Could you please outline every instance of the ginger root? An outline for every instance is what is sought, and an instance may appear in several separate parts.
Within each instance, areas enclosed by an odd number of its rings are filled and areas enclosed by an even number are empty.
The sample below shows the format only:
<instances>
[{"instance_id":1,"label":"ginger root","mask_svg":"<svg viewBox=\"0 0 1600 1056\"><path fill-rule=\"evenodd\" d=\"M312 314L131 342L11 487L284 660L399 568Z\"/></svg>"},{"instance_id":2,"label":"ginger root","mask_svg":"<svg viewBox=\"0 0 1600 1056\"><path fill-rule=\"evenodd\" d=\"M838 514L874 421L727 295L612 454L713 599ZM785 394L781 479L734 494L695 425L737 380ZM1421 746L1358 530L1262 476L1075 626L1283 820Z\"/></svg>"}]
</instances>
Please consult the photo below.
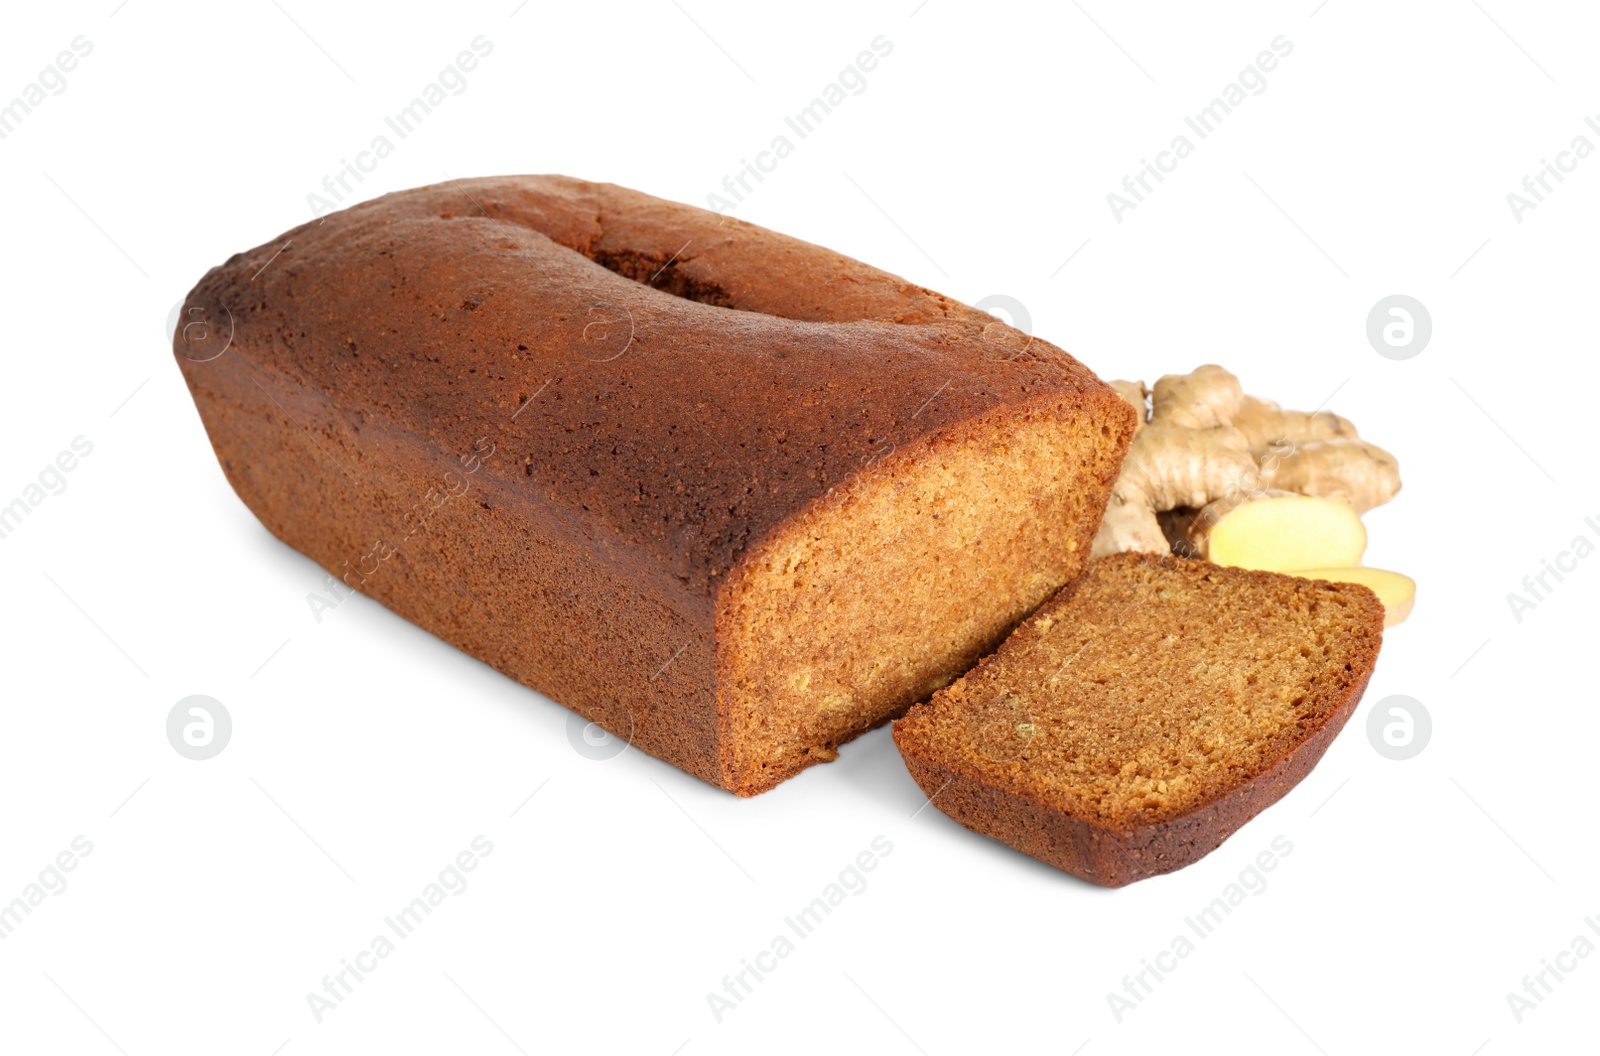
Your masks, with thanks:
<instances>
[{"instance_id":1,"label":"ginger root","mask_svg":"<svg viewBox=\"0 0 1600 1056\"><path fill-rule=\"evenodd\" d=\"M1304 442L1280 459L1272 478L1274 487L1307 495L1344 499L1360 514L1392 500L1400 485L1397 461L1387 452L1352 435L1333 439Z\"/></svg>"},{"instance_id":2,"label":"ginger root","mask_svg":"<svg viewBox=\"0 0 1600 1056\"><path fill-rule=\"evenodd\" d=\"M1192 429L1152 421L1137 432L1110 499L1093 551L1094 556L1126 550L1166 553L1171 551L1155 512L1204 505L1213 497L1248 489L1256 478L1256 461L1235 429ZM1132 461L1134 447L1152 453L1155 457Z\"/></svg>"},{"instance_id":3,"label":"ginger root","mask_svg":"<svg viewBox=\"0 0 1600 1056\"><path fill-rule=\"evenodd\" d=\"M1186 375L1164 375L1148 390L1143 382L1112 381L1112 388L1144 415L1146 391L1151 396L1147 419L1134 436L1093 547L1093 557L1128 550L1170 552L1172 548L1158 515L1185 508L1200 509L1219 502L1208 519L1190 526L1191 538L1198 529L1202 542L1225 510L1233 517L1273 489L1346 502L1357 514L1391 499L1400 487L1397 462L1388 453L1360 439L1352 423L1334 413L1285 411L1272 402L1245 395L1236 376L1210 363ZM1337 565L1357 562L1323 560L1316 564ZM1251 513L1247 525L1264 515Z\"/></svg>"},{"instance_id":4,"label":"ginger root","mask_svg":"<svg viewBox=\"0 0 1600 1056\"><path fill-rule=\"evenodd\" d=\"M1358 438L1355 428L1347 419L1327 411L1312 412L1284 411L1273 402L1245 396L1231 423L1245 433L1254 449L1265 449L1274 445L1350 439Z\"/></svg>"}]
</instances>

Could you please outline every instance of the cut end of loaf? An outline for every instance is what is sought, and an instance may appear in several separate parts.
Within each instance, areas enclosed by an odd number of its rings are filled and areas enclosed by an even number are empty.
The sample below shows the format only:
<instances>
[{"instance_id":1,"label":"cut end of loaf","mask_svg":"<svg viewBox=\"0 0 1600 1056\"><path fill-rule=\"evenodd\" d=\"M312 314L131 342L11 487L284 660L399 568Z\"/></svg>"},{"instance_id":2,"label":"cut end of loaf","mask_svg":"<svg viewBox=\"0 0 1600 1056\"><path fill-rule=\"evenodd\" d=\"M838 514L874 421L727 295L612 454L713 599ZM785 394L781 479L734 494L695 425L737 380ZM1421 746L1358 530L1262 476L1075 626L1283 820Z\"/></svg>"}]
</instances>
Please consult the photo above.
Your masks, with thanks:
<instances>
[{"instance_id":1,"label":"cut end of loaf","mask_svg":"<svg viewBox=\"0 0 1600 1056\"><path fill-rule=\"evenodd\" d=\"M959 677L1083 567L1111 480L1132 434L1132 417L1114 395L1105 392L1067 403L984 419L942 434L916 450L891 454L800 517L747 560L741 577L727 594L721 667L728 786L741 795L758 794L812 764L834 759L839 745L903 713Z\"/></svg>"},{"instance_id":2,"label":"cut end of loaf","mask_svg":"<svg viewBox=\"0 0 1600 1056\"><path fill-rule=\"evenodd\" d=\"M1332 584L1157 555L1124 554L1102 559L1019 629L992 658L896 724L895 737L909 768L936 806L963 824L1094 882L1114 886L1181 867L1208 853L1306 774L1356 705L1382 643L1383 607L1368 589L1354 584Z\"/></svg>"}]
</instances>

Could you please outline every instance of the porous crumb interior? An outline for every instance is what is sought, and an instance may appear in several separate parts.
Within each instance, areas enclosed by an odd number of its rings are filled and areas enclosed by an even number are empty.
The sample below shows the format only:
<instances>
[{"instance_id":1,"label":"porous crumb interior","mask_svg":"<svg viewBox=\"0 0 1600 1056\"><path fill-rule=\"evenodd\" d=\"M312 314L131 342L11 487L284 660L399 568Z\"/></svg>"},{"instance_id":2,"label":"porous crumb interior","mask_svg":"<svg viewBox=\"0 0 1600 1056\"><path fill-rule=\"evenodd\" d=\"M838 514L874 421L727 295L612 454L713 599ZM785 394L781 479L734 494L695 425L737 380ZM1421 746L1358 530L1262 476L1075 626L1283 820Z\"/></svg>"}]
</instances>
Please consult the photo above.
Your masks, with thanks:
<instances>
[{"instance_id":1,"label":"porous crumb interior","mask_svg":"<svg viewBox=\"0 0 1600 1056\"><path fill-rule=\"evenodd\" d=\"M1120 423L1107 426L1086 408L1042 410L971 428L913 452L900 452L853 479L753 556L728 604L723 675L729 710L734 782L743 792L760 791L813 762L832 760L839 744L892 718L960 676L1082 567L1097 523L1107 478L1118 449Z\"/></svg>"},{"instance_id":2,"label":"porous crumb interior","mask_svg":"<svg viewBox=\"0 0 1600 1056\"><path fill-rule=\"evenodd\" d=\"M1013 790L1120 829L1178 816L1261 772L1299 744L1339 706L1352 676L1352 663L1375 636L1372 597L1363 591L1169 558L1157 562L1123 555L1095 562L1069 595L1040 611L991 662L901 724L920 751Z\"/></svg>"}]
</instances>

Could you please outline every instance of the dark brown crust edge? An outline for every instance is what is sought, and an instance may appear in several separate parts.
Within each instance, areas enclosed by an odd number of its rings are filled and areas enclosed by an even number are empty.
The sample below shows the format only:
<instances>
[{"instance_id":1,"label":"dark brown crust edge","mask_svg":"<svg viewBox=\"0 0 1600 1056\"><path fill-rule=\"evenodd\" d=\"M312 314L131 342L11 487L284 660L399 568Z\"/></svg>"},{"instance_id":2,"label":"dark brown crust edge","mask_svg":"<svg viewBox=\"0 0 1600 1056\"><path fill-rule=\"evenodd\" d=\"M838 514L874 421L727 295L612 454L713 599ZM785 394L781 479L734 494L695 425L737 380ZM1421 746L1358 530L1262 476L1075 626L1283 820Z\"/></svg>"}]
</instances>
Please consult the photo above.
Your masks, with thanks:
<instances>
[{"instance_id":1,"label":"dark brown crust edge","mask_svg":"<svg viewBox=\"0 0 1600 1056\"><path fill-rule=\"evenodd\" d=\"M1217 849L1241 827L1282 798L1310 773L1357 707L1371 678L1381 644L1382 606L1376 603L1378 633L1360 644L1352 659L1352 678L1338 707L1305 741L1264 770L1224 796L1212 800L1181 816L1127 830L1113 829L1004 788L918 752L917 746L902 739L898 722L893 731L894 741L910 774L934 806L961 825L1090 882L1113 888L1181 869Z\"/></svg>"}]
</instances>

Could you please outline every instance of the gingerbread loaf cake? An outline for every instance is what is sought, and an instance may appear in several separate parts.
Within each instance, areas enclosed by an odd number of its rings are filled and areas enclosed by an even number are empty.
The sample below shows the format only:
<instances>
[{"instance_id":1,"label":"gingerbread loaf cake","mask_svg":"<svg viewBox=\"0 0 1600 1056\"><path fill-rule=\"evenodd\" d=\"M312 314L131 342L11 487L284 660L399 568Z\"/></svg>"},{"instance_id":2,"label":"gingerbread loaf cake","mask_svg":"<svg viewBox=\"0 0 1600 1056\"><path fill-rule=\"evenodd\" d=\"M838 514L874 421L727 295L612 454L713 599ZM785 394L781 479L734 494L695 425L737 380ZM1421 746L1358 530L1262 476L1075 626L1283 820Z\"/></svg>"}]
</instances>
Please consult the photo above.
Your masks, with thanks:
<instances>
[{"instance_id":1,"label":"gingerbread loaf cake","mask_svg":"<svg viewBox=\"0 0 1600 1056\"><path fill-rule=\"evenodd\" d=\"M1357 706L1380 649L1385 611L1366 587L1232 568L1163 555L1126 553L1099 559L963 678L910 710L894 727L894 738L913 778L935 806L963 825L1094 883L1115 887L1183 867L1211 852L1247 821L1283 796L1309 772Z\"/></svg>"},{"instance_id":2,"label":"gingerbread loaf cake","mask_svg":"<svg viewBox=\"0 0 1600 1056\"><path fill-rule=\"evenodd\" d=\"M765 791L953 681L1082 568L1134 423L1132 409L1074 358L979 311L834 252L733 219L606 184L549 176L464 180L390 195L301 226L206 273L184 304L173 349L228 482L270 531L348 585L642 749L741 796Z\"/></svg>"}]
</instances>

